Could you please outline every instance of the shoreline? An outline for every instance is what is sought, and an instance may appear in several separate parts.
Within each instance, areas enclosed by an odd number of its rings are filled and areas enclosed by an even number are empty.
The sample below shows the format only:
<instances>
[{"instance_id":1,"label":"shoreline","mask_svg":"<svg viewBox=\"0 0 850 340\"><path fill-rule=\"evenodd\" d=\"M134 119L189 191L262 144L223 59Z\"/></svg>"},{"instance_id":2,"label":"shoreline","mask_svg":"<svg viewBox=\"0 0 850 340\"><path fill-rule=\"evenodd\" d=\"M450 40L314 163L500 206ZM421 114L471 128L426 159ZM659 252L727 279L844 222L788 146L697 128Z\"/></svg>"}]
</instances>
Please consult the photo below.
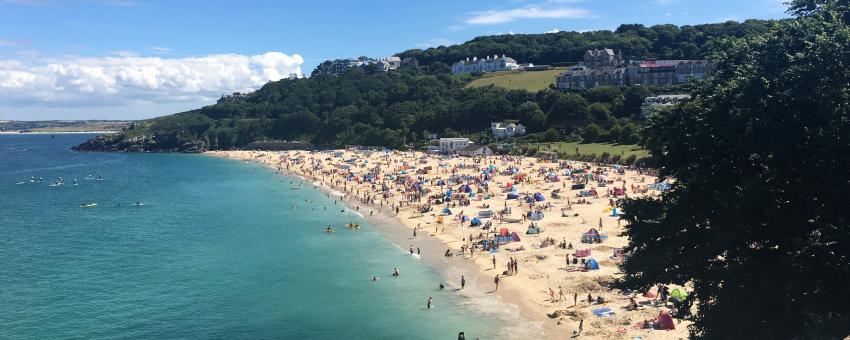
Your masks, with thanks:
<instances>
[{"instance_id":1,"label":"shoreline","mask_svg":"<svg viewBox=\"0 0 850 340\"><path fill-rule=\"evenodd\" d=\"M373 222L376 229L403 251L411 241L412 231L416 229L420 235L416 242L436 241L422 261L449 281L449 287L455 286L460 275L472 275L489 294L493 288L493 274L497 273L501 280L498 291L490 295L501 301L499 306L510 305L529 323L522 327L539 329L543 338L562 338L571 334L583 323L582 339L629 339L638 336L660 339L687 339L687 322L681 322L674 331L660 332L631 326L656 317L668 306L649 305L655 299L609 291L605 286L620 274L616 267L615 250L627 243L618 230L622 230L617 217L611 213L608 196L583 198L568 190L556 196L562 185L570 191L568 184L533 178L536 171L541 178L556 165L569 167L566 163L588 169L614 178L608 167L578 162L555 163L534 158L492 157L483 159L437 157L414 152L368 152L348 150L332 150L322 152L291 151L285 152L238 151L212 151L203 154L212 156L258 163L282 174L302 178L317 189L336 195L345 194L341 202L350 208L367 207L378 210L377 217L359 213L365 219ZM491 183L500 186L492 196L493 188L480 188L474 203L471 193L468 206L452 206L452 211L474 210L491 205L495 208L508 207L522 214L525 209L540 209L539 203L545 203L546 218L538 221L544 229L539 235L526 235L523 228L528 222L515 222L493 219L494 231L503 228L514 229L523 240L502 246L500 252L483 254L477 249L474 257L465 256L460 261L460 246L467 243L467 232L471 238L479 231L458 222L451 214L445 224L436 214L443 206L436 205L428 215L419 213L422 203L410 198L396 181L387 182L396 172L402 177L416 177L426 181L461 175L466 171L475 176L484 164L496 164L498 160L503 166L515 169L525 178L514 182L513 175L494 174ZM653 177L628 170L608 183L621 182L625 192L627 182L638 184L637 195L658 195L656 191L647 190L647 183L654 181ZM546 192L546 202L531 202L528 208L520 200L504 199L504 177L520 188L520 194L529 196L535 192ZM596 260L600 270L578 270L581 266L564 264L564 255L575 260L574 252L579 249L589 249ZM580 242L584 230L597 228L606 235L605 243L588 245ZM509 259L516 259L519 266L517 273L501 274ZM602 307L610 308L614 315L607 317L596 317L590 312ZM636 310L624 310L630 298L640 301L642 307ZM587 303L585 295L604 297L604 303ZM364 181L368 171L382 176L381 180ZM574 250L554 246L562 240L575 246ZM446 258L441 254L447 247L456 253L456 257ZM566 297L550 298L549 291L554 288L557 296L562 288ZM423 168L435 171L414 174L413 170ZM578 304L574 305L569 297L577 296ZM560 217L552 208L562 208ZM494 257L498 260L495 269L491 261ZM487 294L470 299L485 299ZM375 200L382 191L383 199ZM434 193L442 190L432 187ZM434 227L443 230L435 233Z\"/></svg>"},{"instance_id":2,"label":"shoreline","mask_svg":"<svg viewBox=\"0 0 850 340\"><path fill-rule=\"evenodd\" d=\"M65 134L115 134L121 131L67 131L56 132L38 131L29 131L23 132L19 130L15 130L13 131L0 131L0 135L46 135L50 134L54 135Z\"/></svg>"},{"instance_id":3,"label":"shoreline","mask_svg":"<svg viewBox=\"0 0 850 340\"><path fill-rule=\"evenodd\" d=\"M419 256L423 265L435 271L444 281L445 287L457 290L464 298L480 300L493 297L513 310L507 312L515 312L521 319L520 325L533 327L531 330L508 330L506 335L520 335L526 338L556 338L557 328L549 327L535 316L540 312L525 302L514 290L504 289L494 292L488 290L491 278L478 270L478 264L465 261L448 261L441 254L444 249L460 241L449 242L437 237L419 237L415 239L408 237L414 228L408 228L399 217L375 206L351 201L351 195L326 184L316 185L321 180L283 169L280 170L269 164L261 162L230 157L206 151L203 155L238 161L246 161L276 171L279 176L292 177L301 180L315 190L325 193L332 199L336 198L348 209L354 211L371 225L381 236L404 252L409 244L413 243L424 252ZM460 293L458 279L461 274L466 278L467 284L464 293ZM356 207L367 207L378 213L373 215L360 212ZM500 314L491 311L479 310L483 314ZM393 226L404 226L404 231Z\"/></svg>"}]
</instances>

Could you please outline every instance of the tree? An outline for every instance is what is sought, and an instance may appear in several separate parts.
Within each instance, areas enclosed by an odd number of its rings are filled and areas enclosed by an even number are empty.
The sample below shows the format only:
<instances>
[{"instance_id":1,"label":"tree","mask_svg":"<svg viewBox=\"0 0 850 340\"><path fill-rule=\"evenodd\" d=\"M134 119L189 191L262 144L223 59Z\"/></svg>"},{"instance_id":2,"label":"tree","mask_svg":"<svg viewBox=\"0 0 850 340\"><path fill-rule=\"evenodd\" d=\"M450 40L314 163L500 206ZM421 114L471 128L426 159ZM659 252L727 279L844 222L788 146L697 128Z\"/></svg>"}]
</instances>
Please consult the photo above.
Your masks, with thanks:
<instances>
[{"instance_id":1,"label":"tree","mask_svg":"<svg viewBox=\"0 0 850 340\"><path fill-rule=\"evenodd\" d=\"M710 82L698 85L692 93L692 100L664 115L653 116L647 128L648 148L659 164L661 176L676 178L674 186L658 199L627 200L624 205L625 234L630 238L623 267L625 275L616 285L643 290L660 283L693 284L693 291L678 309L682 316L692 320L691 337L698 339L841 339L850 334L850 214L850 142L850 71L844 63L850 59L850 30L847 19L847 1L810 0L793 2L799 16L794 21L778 23L762 36L721 41L714 59L718 61L718 71ZM689 314L694 304L698 313Z\"/></svg>"},{"instance_id":2,"label":"tree","mask_svg":"<svg viewBox=\"0 0 850 340\"><path fill-rule=\"evenodd\" d=\"M549 112L549 117L553 119L584 119L587 108L587 101L579 95L574 93L564 93L566 94L561 94L555 99Z\"/></svg>"},{"instance_id":3,"label":"tree","mask_svg":"<svg viewBox=\"0 0 850 340\"><path fill-rule=\"evenodd\" d=\"M624 91L624 95L623 112L626 116L638 116L641 112L641 106L645 98L651 96L652 93L644 86L633 86L628 88Z\"/></svg>"},{"instance_id":4,"label":"tree","mask_svg":"<svg viewBox=\"0 0 850 340\"><path fill-rule=\"evenodd\" d=\"M544 128L548 117L547 114L543 112L537 104L529 101L522 104L517 108L517 118L532 131L539 131Z\"/></svg>"},{"instance_id":5,"label":"tree","mask_svg":"<svg viewBox=\"0 0 850 340\"><path fill-rule=\"evenodd\" d=\"M605 120L609 118L611 113L610 105L605 103L601 103L597 102L592 104L587 107L588 118L596 120Z\"/></svg>"},{"instance_id":6,"label":"tree","mask_svg":"<svg viewBox=\"0 0 850 340\"><path fill-rule=\"evenodd\" d=\"M594 123L590 123L583 129L583 133L582 135L583 141L590 142L596 142L600 137L603 133L602 129Z\"/></svg>"},{"instance_id":7,"label":"tree","mask_svg":"<svg viewBox=\"0 0 850 340\"><path fill-rule=\"evenodd\" d=\"M543 139L547 142L555 142L559 140L560 139L560 135L557 130L550 128L544 133Z\"/></svg>"}]
</instances>

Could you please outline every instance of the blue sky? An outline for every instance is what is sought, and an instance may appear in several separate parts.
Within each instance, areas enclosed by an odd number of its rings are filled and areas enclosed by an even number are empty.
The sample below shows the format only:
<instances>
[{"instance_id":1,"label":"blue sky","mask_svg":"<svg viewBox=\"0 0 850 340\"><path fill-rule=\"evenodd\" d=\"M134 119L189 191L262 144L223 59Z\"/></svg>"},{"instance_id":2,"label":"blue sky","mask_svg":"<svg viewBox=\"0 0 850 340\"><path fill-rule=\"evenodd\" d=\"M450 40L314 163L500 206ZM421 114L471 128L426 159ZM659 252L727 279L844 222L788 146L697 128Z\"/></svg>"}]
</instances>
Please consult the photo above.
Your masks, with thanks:
<instances>
[{"instance_id":1,"label":"blue sky","mask_svg":"<svg viewBox=\"0 0 850 340\"><path fill-rule=\"evenodd\" d=\"M308 73L324 59L362 56L385 56L408 49L459 43L481 35L512 33L540 33L553 30L570 31L613 29L622 23L660 24L667 23L682 25L758 18L762 19L786 17L782 0L710 1L680 0L615 0L389 1L239 1L65 0L0 0L0 119L138 119L167 114L212 103L220 92L249 90L293 73Z\"/></svg>"}]
</instances>

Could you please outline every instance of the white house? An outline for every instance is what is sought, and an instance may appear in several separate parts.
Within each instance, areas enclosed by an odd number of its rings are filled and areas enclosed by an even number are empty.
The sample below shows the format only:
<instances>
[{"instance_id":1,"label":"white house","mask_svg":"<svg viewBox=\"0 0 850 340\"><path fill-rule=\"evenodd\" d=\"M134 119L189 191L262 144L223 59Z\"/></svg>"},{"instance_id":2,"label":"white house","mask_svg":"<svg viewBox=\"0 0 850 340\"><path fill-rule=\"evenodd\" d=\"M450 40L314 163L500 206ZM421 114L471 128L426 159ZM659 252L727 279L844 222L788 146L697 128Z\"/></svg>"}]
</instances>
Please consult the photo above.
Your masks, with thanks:
<instances>
[{"instance_id":1,"label":"white house","mask_svg":"<svg viewBox=\"0 0 850 340\"><path fill-rule=\"evenodd\" d=\"M685 94L678 95L662 95L651 97L645 98L641 106L641 111L643 118L647 118L655 111L660 109L665 108L671 107L679 103L689 100L691 97Z\"/></svg>"},{"instance_id":2,"label":"white house","mask_svg":"<svg viewBox=\"0 0 850 340\"><path fill-rule=\"evenodd\" d=\"M471 144L472 144L468 138L439 138L439 150L446 153L455 152L461 149L465 148Z\"/></svg>"},{"instance_id":3,"label":"white house","mask_svg":"<svg viewBox=\"0 0 850 340\"><path fill-rule=\"evenodd\" d=\"M503 122L491 122L491 129L493 137L497 139L502 138L507 138L520 136L526 134L526 128L521 124L515 124L513 123L507 124Z\"/></svg>"},{"instance_id":4,"label":"white house","mask_svg":"<svg viewBox=\"0 0 850 340\"><path fill-rule=\"evenodd\" d=\"M516 70L520 68L519 64L512 58L503 55L499 58L497 54L492 57L488 56L482 60L474 56L471 61L469 58L457 62L452 65L452 74L481 73L494 72L499 71Z\"/></svg>"}]
</instances>

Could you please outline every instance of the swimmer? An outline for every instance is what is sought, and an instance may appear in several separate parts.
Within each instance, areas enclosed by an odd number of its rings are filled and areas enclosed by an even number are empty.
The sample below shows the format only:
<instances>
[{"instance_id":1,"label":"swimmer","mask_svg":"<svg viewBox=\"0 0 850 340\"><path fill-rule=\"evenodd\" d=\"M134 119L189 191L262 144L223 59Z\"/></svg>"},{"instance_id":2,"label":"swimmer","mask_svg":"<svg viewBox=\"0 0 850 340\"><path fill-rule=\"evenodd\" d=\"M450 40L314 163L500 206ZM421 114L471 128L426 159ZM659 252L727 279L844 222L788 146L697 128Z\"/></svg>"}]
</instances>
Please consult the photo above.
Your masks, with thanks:
<instances>
[{"instance_id":1,"label":"swimmer","mask_svg":"<svg viewBox=\"0 0 850 340\"><path fill-rule=\"evenodd\" d=\"M392 275L395 277L401 276L400 275L400 273L398 268L394 268L394 271Z\"/></svg>"}]
</instances>

